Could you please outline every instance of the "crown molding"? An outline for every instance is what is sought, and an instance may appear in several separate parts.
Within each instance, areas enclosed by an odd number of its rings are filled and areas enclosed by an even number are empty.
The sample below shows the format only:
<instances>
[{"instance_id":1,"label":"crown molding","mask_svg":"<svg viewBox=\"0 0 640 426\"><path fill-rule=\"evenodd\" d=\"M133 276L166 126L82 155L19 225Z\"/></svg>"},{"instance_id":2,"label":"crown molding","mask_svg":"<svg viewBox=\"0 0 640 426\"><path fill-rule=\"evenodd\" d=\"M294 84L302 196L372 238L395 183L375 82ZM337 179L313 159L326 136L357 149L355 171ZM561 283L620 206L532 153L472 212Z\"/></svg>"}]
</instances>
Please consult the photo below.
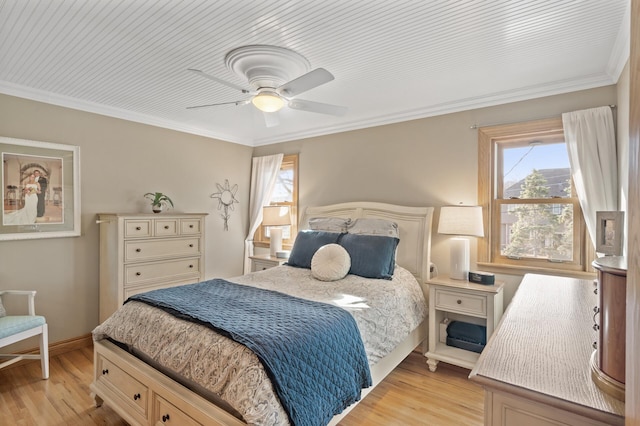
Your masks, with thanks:
<instances>
[{"instance_id":1,"label":"crown molding","mask_svg":"<svg viewBox=\"0 0 640 426\"><path fill-rule=\"evenodd\" d=\"M496 92L488 95L463 99L459 101L434 105L426 107L352 121L333 126L319 127L297 132L284 133L272 137L245 139L229 134L214 132L194 126L189 126L182 123L93 103L0 81L0 93L92 113L206 137L237 144L254 147L303 139L379 126L481 108L589 89L615 84L616 80L609 74L599 74L576 80L561 80L548 84L531 86L511 91Z\"/></svg>"}]
</instances>

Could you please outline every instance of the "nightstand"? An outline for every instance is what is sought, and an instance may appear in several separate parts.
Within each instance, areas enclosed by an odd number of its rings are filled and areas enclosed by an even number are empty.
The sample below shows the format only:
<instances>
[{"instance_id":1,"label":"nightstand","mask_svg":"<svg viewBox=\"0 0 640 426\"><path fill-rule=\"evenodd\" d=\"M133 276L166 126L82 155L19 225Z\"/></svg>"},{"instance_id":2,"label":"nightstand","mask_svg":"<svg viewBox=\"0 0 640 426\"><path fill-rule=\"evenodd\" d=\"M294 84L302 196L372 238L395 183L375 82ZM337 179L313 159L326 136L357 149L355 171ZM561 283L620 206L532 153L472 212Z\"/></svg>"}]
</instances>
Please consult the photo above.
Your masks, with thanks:
<instances>
[{"instance_id":1,"label":"nightstand","mask_svg":"<svg viewBox=\"0 0 640 426\"><path fill-rule=\"evenodd\" d=\"M482 285L460 280L455 280L445 276L440 276L427 281L429 288L429 339L428 351L426 355L430 371L435 372L439 361L470 369L474 367L480 354L448 345L440 339L440 325L445 318L486 326L487 340L488 341L503 314L503 292L504 282L496 281L495 285Z\"/></svg>"},{"instance_id":2,"label":"nightstand","mask_svg":"<svg viewBox=\"0 0 640 426\"><path fill-rule=\"evenodd\" d=\"M284 258L279 258L273 257L268 254L266 255L255 255L250 257L252 264L251 272L254 272L268 269L274 267L279 266L287 262L288 259Z\"/></svg>"}]
</instances>

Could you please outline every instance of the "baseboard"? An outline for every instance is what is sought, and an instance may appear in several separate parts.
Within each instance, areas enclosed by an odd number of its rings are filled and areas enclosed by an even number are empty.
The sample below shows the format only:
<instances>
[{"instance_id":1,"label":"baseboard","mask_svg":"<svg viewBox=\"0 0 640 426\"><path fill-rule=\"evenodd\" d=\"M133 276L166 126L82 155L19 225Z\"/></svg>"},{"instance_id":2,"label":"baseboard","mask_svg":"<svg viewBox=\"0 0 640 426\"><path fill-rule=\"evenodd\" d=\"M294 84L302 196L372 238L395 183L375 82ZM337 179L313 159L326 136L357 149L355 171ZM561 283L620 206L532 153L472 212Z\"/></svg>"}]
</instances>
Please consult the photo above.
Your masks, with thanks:
<instances>
[{"instance_id":1,"label":"baseboard","mask_svg":"<svg viewBox=\"0 0 640 426\"><path fill-rule=\"evenodd\" d=\"M93 342L91 333L85 335L61 341L49 345L49 356L51 357L66 353L78 349L90 346L92 346ZM39 349L35 348L33 352L37 353Z\"/></svg>"},{"instance_id":2,"label":"baseboard","mask_svg":"<svg viewBox=\"0 0 640 426\"><path fill-rule=\"evenodd\" d=\"M92 346L93 342L91 333L85 335L61 341L49 345L49 356L50 358L79 349L90 346ZM19 366L29 362L41 362L38 360L22 360L6 367L7 369ZM39 348L37 347L32 349L16 352L19 354L35 354L39 353Z\"/></svg>"}]
</instances>

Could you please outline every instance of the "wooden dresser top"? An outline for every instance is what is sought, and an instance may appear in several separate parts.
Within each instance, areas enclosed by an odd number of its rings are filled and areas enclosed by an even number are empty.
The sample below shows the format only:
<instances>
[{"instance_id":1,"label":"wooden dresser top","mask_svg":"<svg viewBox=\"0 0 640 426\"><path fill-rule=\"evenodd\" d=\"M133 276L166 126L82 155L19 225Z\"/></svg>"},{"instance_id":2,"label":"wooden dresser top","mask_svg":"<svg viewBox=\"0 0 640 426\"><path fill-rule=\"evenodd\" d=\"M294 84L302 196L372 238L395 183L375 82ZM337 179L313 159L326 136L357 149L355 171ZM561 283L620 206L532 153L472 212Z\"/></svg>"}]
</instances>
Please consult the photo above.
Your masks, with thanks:
<instances>
[{"instance_id":1,"label":"wooden dresser top","mask_svg":"<svg viewBox=\"0 0 640 426\"><path fill-rule=\"evenodd\" d=\"M598 304L594 281L542 275L526 274L495 332L485 348L470 376L471 379L487 386L516 394L583 415L596 417L607 416L624 417L624 404L598 389L591 378L590 358L594 350L591 344L598 339L593 327L593 308Z\"/></svg>"}]
</instances>

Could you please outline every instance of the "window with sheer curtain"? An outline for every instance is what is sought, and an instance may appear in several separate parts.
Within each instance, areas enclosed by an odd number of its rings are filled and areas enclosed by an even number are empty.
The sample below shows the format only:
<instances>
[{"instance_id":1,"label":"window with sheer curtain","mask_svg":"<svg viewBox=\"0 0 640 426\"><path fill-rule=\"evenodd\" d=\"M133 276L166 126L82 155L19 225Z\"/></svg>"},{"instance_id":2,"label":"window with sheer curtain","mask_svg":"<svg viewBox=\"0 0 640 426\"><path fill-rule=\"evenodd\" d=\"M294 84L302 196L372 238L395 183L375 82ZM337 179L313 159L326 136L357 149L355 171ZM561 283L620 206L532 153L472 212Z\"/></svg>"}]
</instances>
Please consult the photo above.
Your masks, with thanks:
<instances>
[{"instance_id":1,"label":"window with sheer curtain","mask_svg":"<svg viewBox=\"0 0 640 426\"><path fill-rule=\"evenodd\" d=\"M593 250L587 242L584 219L571 176L571 170L563 131L562 120L558 118L531 122L479 128L479 200L485 216L486 237L479 240L478 263L484 267L496 267L516 269L526 271L577 272L590 270L590 260L593 256Z\"/></svg>"},{"instance_id":2,"label":"window with sheer curtain","mask_svg":"<svg viewBox=\"0 0 640 426\"><path fill-rule=\"evenodd\" d=\"M298 185L298 153L284 156L270 200L269 205L280 206L289 206L292 220L292 226L283 226L283 248L290 249L297 233ZM256 232L254 238L254 245L260 247L269 247L269 228L261 225Z\"/></svg>"}]
</instances>

